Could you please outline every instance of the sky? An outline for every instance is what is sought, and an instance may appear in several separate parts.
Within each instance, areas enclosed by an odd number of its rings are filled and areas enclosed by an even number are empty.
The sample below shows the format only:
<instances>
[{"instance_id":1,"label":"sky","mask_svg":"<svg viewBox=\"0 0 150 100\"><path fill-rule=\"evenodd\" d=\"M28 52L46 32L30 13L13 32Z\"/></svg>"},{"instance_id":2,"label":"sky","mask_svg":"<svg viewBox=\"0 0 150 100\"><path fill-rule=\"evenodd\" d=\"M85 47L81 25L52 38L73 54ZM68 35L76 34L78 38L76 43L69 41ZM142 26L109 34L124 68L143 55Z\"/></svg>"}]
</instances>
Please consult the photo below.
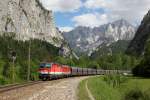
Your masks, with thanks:
<instances>
[{"instance_id":1,"label":"sky","mask_svg":"<svg viewBox=\"0 0 150 100\"><path fill-rule=\"evenodd\" d=\"M48 10L52 10L55 20L56 26L59 27L60 30L65 31L69 31L78 26L95 27L99 26L103 24L108 24L106 23L112 22L116 20L123 19L127 20L129 22L134 25L139 25L141 21L144 16L150 9L150 0L40 0L45 8Z\"/></svg>"}]
</instances>

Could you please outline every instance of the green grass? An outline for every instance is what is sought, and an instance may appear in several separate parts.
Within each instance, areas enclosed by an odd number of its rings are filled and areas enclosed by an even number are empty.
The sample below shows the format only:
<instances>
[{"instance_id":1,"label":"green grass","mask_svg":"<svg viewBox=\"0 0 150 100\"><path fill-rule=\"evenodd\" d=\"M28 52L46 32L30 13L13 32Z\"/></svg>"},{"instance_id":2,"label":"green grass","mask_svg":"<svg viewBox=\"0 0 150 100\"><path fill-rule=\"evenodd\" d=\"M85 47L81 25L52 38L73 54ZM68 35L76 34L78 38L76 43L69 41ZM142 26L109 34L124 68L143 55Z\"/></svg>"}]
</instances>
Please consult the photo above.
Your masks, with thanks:
<instances>
[{"instance_id":1,"label":"green grass","mask_svg":"<svg viewBox=\"0 0 150 100\"><path fill-rule=\"evenodd\" d=\"M88 80L88 85L89 89L96 100L120 100L121 98L119 93L116 89L115 91L113 87L108 85L109 84L105 84L107 83L103 81L102 80L103 77L94 77L96 78L92 78Z\"/></svg>"},{"instance_id":2,"label":"green grass","mask_svg":"<svg viewBox=\"0 0 150 100\"><path fill-rule=\"evenodd\" d=\"M78 87L78 100L90 100L88 96L88 94L86 90L86 85L85 87L86 80L84 80L81 82L80 83Z\"/></svg>"},{"instance_id":3,"label":"green grass","mask_svg":"<svg viewBox=\"0 0 150 100\"><path fill-rule=\"evenodd\" d=\"M128 79L127 80L114 87L113 85L109 84L104 80L104 76L98 76L96 77L90 78L86 80L87 82L88 80L88 87L95 99L96 100L150 100L150 79L146 79L130 77L124 77ZM85 80L83 81L81 82L79 88L79 100L89 100L88 95L86 92L85 86ZM134 99L137 98L139 99Z\"/></svg>"}]
</instances>

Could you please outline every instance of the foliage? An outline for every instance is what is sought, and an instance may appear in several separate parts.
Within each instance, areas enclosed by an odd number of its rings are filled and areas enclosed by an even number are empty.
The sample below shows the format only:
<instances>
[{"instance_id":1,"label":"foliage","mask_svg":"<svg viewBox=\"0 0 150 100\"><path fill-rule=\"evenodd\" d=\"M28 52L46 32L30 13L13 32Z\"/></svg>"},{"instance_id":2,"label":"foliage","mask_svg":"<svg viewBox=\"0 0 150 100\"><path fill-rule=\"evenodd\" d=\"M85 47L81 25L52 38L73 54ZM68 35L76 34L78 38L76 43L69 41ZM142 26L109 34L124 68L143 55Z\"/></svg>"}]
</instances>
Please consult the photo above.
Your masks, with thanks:
<instances>
[{"instance_id":1,"label":"foliage","mask_svg":"<svg viewBox=\"0 0 150 100\"><path fill-rule=\"evenodd\" d=\"M28 61L28 54L29 42L31 42L31 79L33 80L37 80L38 78L38 66L40 62L45 61L53 61L56 56L58 56L58 54L59 48L56 47L50 44L45 41L37 40L36 39L28 41L23 41L15 40L15 34L13 33L4 33L3 36L0 36L0 72L0 84L2 84L11 83L12 75L12 62L11 51L16 52L17 56L16 54L15 69L15 82L18 82L23 81L27 79L27 75Z\"/></svg>"},{"instance_id":2,"label":"foliage","mask_svg":"<svg viewBox=\"0 0 150 100\"><path fill-rule=\"evenodd\" d=\"M96 58L93 58L83 55L78 59L80 60L78 60L74 58L70 59L71 58L66 58L59 56L55 58L55 62L62 64L73 66L84 67L82 68L86 67L90 68L105 69L118 69L129 70L131 69L139 63L139 59L135 58L136 57L126 55L122 53L118 53L120 54L116 54L110 55L100 56Z\"/></svg>"},{"instance_id":3,"label":"foliage","mask_svg":"<svg viewBox=\"0 0 150 100\"><path fill-rule=\"evenodd\" d=\"M102 67L100 68L107 69L122 69L126 70L129 69L127 70L131 69L138 64L139 60L136 58L135 57L126 55L122 53L117 53L119 54L108 55L104 55L106 56L99 57L95 59L97 63Z\"/></svg>"},{"instance_id":4,"label":"foliage","mask_svg":"<svg viewBox=\"0 0 150 100\"><path fill-rule=\"evenodd\" d=\"M142 60L139 65L138 65L134 68L133 69L133 74L136 76L149 77L150 77L150 40L148 41L147 42L145 50L144 56Z\"/></svg>"},{"instance_id":5,"label":"foliage","mask_svg":"<svg viewBox=\"0 0 150 100\"><path fill-rule=\"evenodd\" d=\"M115 74L117 75L108 75L104 76L104 79L103 80L108 84L111 86L116 87L118 87L122 84L120 83L125 83L127 80L127 78L123 76L119 75Z\"/></svg>"},{"instance_id":6,"label":"foliage","mask_svg":"<svg viewBox=\"0 0 150 100\"><path fill-rule=\"evenodd\" d=\"M140 88L136 88L134 89L133 89L127 92L124 97L124 100L150 100L150 96L149 93L150 91L149 90L144 92L139 89Z\"/></svg>"}]
</instances>

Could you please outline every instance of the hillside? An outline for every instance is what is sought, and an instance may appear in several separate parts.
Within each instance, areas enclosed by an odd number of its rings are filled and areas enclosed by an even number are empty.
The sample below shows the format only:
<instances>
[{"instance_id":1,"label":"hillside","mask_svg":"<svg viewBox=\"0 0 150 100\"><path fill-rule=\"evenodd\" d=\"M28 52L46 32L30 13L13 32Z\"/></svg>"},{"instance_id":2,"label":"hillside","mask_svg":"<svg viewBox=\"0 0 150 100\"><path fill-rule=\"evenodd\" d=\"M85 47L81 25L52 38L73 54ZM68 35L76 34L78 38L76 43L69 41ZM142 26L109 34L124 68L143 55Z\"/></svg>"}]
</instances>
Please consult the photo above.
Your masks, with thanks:
<instances>
[{"instance_id":1,"label":"hillside","mask_svg":"<svg viewBox=\"0 0 150 100\"><path fill-rule=\"evenodd\" d=\"M127 50L126 51L127 54L130 54L138 56L140 55L144 55L144 50L146 47L146 43L147 41L150 37L150 10L145 16L135 35L135 36L131 42Z\"/></svg>"},{"instance_id":2,"label":"hillside","mask_svg":"<svg viewBox=\"0 0 150 100\"><path fill-rule=\"evenodd\" d=\"M110 55L120 53L124 53L128 46L130 42L129 40L120 40L118 41L113 43L107 46L106 44L102 44L98 49L97 47L98 50L93 53L92 53L91 57L94 58L106 55Z\"/></svg>"},{"instance_id":3,"label":"hillside","mask_svg":"<svg viewBox=\"0 0 150 100\"><path fill-rule=\"evenodd\" d=\"M138 29L134 38L131 42L127 50L126 51L127 54L133 55L137 56L142 59L139 65L136 66L133 70L134 75L139 76L150 77L150 60L149 62L150 56L150 40L149 42L150 38L150 10L145 16L142 22L141 23L140 27Z\"/></svg>"}]
</instances>

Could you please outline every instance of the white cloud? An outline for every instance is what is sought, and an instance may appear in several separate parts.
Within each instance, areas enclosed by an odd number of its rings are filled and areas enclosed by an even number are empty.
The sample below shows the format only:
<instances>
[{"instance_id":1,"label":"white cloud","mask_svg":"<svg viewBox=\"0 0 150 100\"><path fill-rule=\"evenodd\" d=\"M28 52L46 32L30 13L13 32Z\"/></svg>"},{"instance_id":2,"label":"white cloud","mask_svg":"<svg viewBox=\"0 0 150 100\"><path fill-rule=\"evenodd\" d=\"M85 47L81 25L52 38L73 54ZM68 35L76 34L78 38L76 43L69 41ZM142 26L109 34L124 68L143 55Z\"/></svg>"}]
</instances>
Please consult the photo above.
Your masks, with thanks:
<instances>
[{"instance_id":1,"label":"white cloud","mask_svg":"<svg viewBox=\"0 0 150 100\"><path fill-rule=\"evenodd\" d=\"M59 27L60 31L63 32L68 32L74 29L72 28L74 27Z\"/></svg>"},{"instance_id":2,"label":"white cloud","mask_svg":"<svg viewBox=\"0 0 150 100\"><path fill-rule=\"evenodd\" d=\"M79 0L40 0L46 9L51 10L53 10L55 12L71 12L77 10L82 6L82 2Z\"/></svg>"},{"instance_id":3,"label":"white cloud","mask_svg":"<svg viewBox=\"0 0 150 100\"><path fill-rule=\"evenodd\" d=\"M107 3L106 1L108 0L87 0L84 4L85 7L93 9L95 8L99 8L106 7Z\"/></svg>"},{"instance_id":4,"label":"white cloud","mask_svg":"<svg viewBox=\"0 0 150 100\"><path fill-rule=\"evenodd\" d=\"M139 21L141 20L148 11L150 8L150 0L131 0L133 1L129 0L114 0L114 2L110 5L109 9L113 11L110 11L113 13L110 15L117 15L121 17L124 17L128 20L132 22Z\"/></svg>"},{"instance_id":5,"label":"white cloud","mask_svg":"<svg viewBox=\"0 0 150 100\"><path fill-rule=\"evenodd\" d=\"M96 27L100 25L105 24L107 21L108 23L107 16L108 15L96 13L86 13L88 14L84 14L77 16L76 16L71 20L76 23L74 24L77 26L83 26L92 27Z\"/></svg>"},{"instance_id":6,"label":"white cloud","mask_svg":"<svg viewBox=\"0 0 150 100\"><path fill-rule=\"evenodd\" d=\"M86 0L86 2L84 4L85 7L89 9L94 9L103 8L105 12L108 16L110 16L112 17L108 20L110 21L115 20L121 18L123 18L133 23L141 21L143 17L148 11L150 8L150 0Z\"/></svg>"},{"instance_id":7,"label":"white cloud","mask_svg":"<svg viewBox=\"0 0 150 100\"><path fill-rule=\"evenodd\" d=\"M83 9L87 12L89 12L84 14L74 16L72 20L75 24L77 26L79 25L84 26L88 26L92 27L96 26L117 20L123 18L127 20L131 23L138 24L140 24L136 22L140 22L145 14L147 13L150 8L150 0L40 0L43 4L45 8L49 10L53 10L55 12L74 12L77 10L78 10L84 6L87 9ZM96 9L102 9L104 10L104 14L103 14L97 10L93 10ZM90 11L95 11L93 12Z\"/></svg>"}]
</instances>

